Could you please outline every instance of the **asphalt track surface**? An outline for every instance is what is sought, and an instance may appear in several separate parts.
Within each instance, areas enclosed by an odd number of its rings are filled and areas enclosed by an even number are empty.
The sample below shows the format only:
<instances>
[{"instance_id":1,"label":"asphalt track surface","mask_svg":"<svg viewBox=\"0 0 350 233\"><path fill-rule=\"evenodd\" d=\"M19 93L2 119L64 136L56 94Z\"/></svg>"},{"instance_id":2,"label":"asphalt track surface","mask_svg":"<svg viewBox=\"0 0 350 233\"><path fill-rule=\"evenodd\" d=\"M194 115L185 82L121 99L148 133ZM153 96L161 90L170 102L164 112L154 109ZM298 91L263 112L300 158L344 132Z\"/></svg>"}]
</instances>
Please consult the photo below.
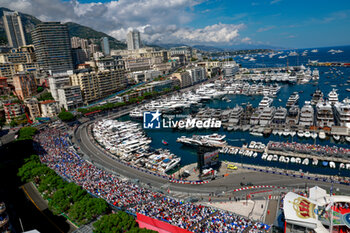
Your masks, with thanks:
<instances>
[{"instance_id":1,"label":"asphalt track surface","mask_svg":"<svg viewBox=\"0 0 350 233\"><path fill-rule=\"evenodd\" d=\"M247 170L238 174L234 174L221 178L213 180L206 184L183 184L171 183L166 179L131 168L113 159L107 155L98 147L97 147L89 136L87 125L93 123L90 121L79 126L75 132L74 136L75 142L82 152L89 157L91 161L95 162L113 172L130 179L136 179L145 184L147 184L151 187L166 192L169 190L172 192L179 192L194 196L203 195L228 193L233 190L241 187L240 183L251 183L254 185L272 185L290 188L290 189L317 186L321 187L329 191L332 185L333 184L321 181L313 181L305 179L291 177L283 175L271 174ZM350 185L334 184L333 190L342 192L340 193L350 194ZM124 114L130 110L126 109L121 111L114 116L115 118ZM105 116L98 119L106 118Z\"/></svg>"}]
</instances>

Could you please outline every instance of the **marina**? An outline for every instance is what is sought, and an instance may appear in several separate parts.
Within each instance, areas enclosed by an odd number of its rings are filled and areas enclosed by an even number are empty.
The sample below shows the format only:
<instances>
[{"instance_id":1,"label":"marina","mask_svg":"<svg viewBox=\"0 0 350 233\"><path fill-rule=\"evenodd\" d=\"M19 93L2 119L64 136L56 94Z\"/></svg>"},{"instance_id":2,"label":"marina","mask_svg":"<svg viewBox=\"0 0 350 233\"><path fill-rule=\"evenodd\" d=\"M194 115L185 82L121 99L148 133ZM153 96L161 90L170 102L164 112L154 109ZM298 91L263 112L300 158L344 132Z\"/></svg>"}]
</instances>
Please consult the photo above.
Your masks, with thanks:
<instances>
[{"instance_id":1,"label":"marina","mask_svg":"<svg viewBox=\"0 0 350 233\"><path fill-rule=\"evenodd\" d=\"M116 120L102 120L94 123L92 130L94 138L99 145L118 158L126 162L128 162L139 168L144 168L157 173L164 174L178 165L182 159L173 154L169 150L161 149L154 150L150 148L151 139L147 138L138 123L128 122L120 122ZM164 140L161 141L165 145L168 143Z\"/></svg>"},{"instance_id":2,"label":"marina","mask_svg":"<svg viewBox=\"0 0 350 233\"><path fill-rule=\"evenodd\" d=\"M145 105L140 105L128 116L124 116L118 120L133 120L137 122L142 119L142 111L160 110L165 118L167 114L186 120L196 118L205 120L210 118L219 120L223 123L221 129L196 128L190 127L179 130L169 128L156 130L144 129L147 136L153 139L149 146L153 148L164 148L181 157L181 166L196 162L196 148L188 143L175 143L181 138L190 138L194 135L201 136L216 134L225 135L226 151L221 148L220 159L234 162L289 169L314 173L333 174L345 176L349 176L350 174L346 168L349 162L346 155L338 156L323 156L293 151L270 150L268 146L270 141L276 142L297 143L304 145L324 146L344 148L350 148L349 125L349 104L347 86L346 78L349 77L349 71L345 68L340 68L319 67L315 72L313 68L305 68L304 73L308 74L308 82L292 82L278 81L271 81L266 82L264 76L266 72L274 73L282 76L287 75L286 68L251 68L257 66L260 58L257 56L254 64L247 60L244 65L248 68L234 77L223 78L190 91L177 93L173 96L151 101ZM170 109L164 108L171 99L178 103L183 104L191 100L188 106ZM249 148L249 144L253 141L266 145L264 149ZM264 152L278 156L278 160L272 156L271 161L262 158ZM291 162L292 158L299 158L297 163ZM336 169L329 165L334 161ZM323 161L328 163L326 167L322 165ZM319 80L312 77L319 75ZM314 162L313 158L317 159L319 163ZM166 145L162 143L162 139L166 141ZM321 54L319 51L311 54ZM293 56L289 59L291 65ZM304 159L309 158L309 163ZM272 57L276 61L278 57ZM331 81L333 86L328 85ZM174 106L174 102L170 105Z\"/></svg>"}]
</instances>

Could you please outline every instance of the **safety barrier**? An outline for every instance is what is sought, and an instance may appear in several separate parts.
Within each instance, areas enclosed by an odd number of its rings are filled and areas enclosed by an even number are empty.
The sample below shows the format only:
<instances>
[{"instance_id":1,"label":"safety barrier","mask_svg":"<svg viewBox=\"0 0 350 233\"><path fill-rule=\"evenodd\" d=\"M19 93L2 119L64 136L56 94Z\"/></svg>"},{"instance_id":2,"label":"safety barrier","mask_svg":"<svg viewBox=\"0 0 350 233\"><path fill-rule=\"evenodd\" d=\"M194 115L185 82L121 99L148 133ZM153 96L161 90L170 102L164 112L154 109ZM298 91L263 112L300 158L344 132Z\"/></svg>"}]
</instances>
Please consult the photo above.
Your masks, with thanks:
<instances>
[{"instance_id":1,"label":"safety barrier","mask_svg":"<svg viewBox=\"0 0 350 233\"><path fill-rule=\"evenodd\" d=\"M257 185L259 186L254 186L244 187L232 190L234 191L232 192L235 192L247 190L251 189L266 188L282 189L286 189L286 187L275 186L271 185Z\"/></svg>"}]
</instances>

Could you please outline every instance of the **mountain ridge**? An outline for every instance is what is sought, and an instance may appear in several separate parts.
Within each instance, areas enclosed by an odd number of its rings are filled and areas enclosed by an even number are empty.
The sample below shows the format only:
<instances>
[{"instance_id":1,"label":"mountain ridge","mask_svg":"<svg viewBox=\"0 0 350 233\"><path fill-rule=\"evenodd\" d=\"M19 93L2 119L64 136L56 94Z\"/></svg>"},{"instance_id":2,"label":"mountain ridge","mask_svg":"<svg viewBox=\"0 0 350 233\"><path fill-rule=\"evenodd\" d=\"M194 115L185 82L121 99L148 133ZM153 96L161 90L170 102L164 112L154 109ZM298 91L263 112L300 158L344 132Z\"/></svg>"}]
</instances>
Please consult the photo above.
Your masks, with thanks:
<instances>
[{"instance_id":1,"label":"mountain ridge","mask_svg":"<svg viewBox=\"0 0 350 233\"><path fill-rule=\"evenodd\" d=\"M67 23L62 23L67 25L70 36L71 37L75 36L86 39L99 39L103 37L108 37L111 49L126 49L126 44L112 37L105 33L97 31L89 27L85 26L72 22L65 22ZM34 29L36 25L41 23L42 21L31 15L20 12L18 12L21 17L22 23L25 33L27 44L31 44L32 42L31 36L30 32ZM12 10L4 7L0 7L0 45L7 45L7 39L2 16L4 11L15 12Z\"/></svg>"}]
</instances>

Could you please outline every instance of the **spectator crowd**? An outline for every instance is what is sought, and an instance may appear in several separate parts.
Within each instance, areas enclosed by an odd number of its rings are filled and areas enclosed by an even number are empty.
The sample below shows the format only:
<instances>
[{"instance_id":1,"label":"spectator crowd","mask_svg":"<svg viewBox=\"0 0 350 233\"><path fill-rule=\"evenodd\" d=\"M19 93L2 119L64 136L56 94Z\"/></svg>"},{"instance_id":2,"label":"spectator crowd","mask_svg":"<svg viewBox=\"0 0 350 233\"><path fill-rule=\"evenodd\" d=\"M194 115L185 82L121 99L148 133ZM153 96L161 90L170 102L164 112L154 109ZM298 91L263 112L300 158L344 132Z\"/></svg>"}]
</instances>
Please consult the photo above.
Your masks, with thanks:
<instances>
[{"instance_id":1,"label":"spectator crowd","mask_svg":"<svg viewBox=\"0 0 350 233\"><path fill-rule=\"evenodd\" d=\"M52 169L56 171L60 176L81 186L92 194L103 198L111 204L117 207L122 208L133 214L140 213L148 216L194 232L244 232L264 232L269 229L269 226L262 223L254 222L248 219L226 211L219 210L201 205L190 203L186 203L142 187L129 181L125 181L114 175L109 173L82 159L76 152L70 142L69 135L61 130L49 128L42 131L34 137L36 144L36 148L42 162Z\"/></svg>"},{"instance_id":2,"label":"spectator crowd","mask_svg":"<svg viewBox=\"0 0 350 233\"><path fill-rule=\"evenodd\" d=\"M268 150L288 151L300 153L312 154L320 156L336 156L340 157L349 156L350 154L350 149L348 148L334 146L309 144L310 143L307 143L303 144L295 142L276 142L270 141L268 145Z\"/></svg>"}]
</instances>

